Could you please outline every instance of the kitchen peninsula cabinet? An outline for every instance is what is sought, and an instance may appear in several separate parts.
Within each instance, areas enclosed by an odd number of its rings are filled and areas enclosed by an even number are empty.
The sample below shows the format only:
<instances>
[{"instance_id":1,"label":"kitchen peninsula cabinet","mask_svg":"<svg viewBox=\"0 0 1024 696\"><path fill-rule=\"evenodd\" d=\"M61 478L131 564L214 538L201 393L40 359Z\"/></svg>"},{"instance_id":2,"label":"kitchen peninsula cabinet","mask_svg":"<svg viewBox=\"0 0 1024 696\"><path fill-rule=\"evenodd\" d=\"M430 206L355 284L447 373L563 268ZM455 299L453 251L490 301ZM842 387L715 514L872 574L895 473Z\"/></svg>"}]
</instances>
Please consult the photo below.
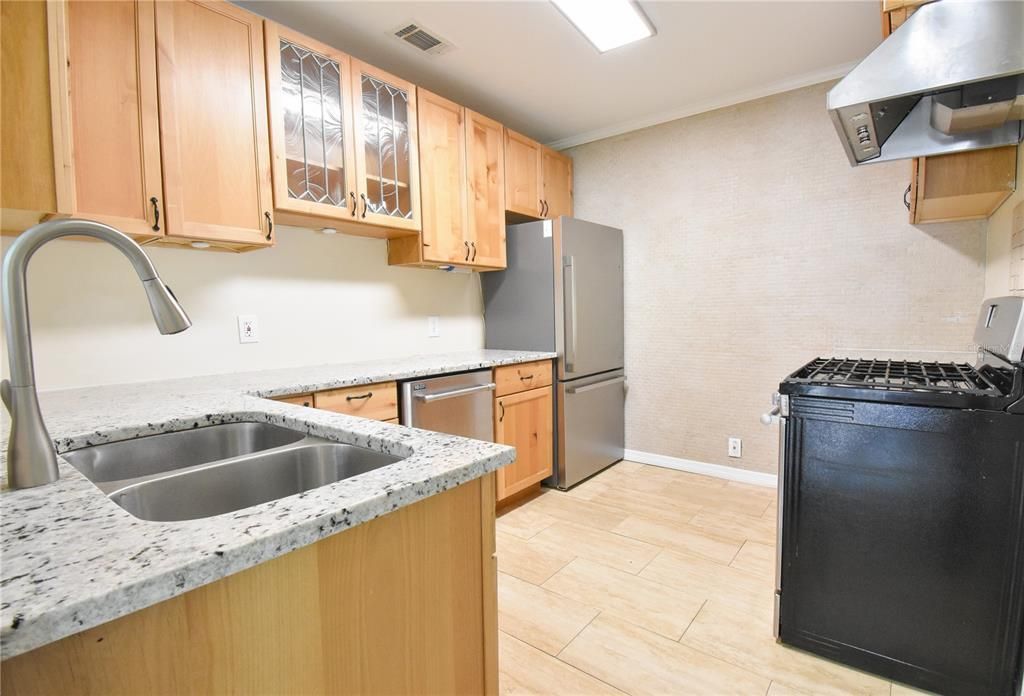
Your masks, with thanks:
<instances>
[{"instance_id":1,"label":"kitchen peninsula cabinet","mask_svg":"<svg viewBox=\"0 0 1024 696\"><path fill-rule=\"evenodd\" d=\"M494 475L488 474L286 554L123 617L6 660L1 673L3 693L18 694L209 694L220 693L497 694L497 624Z\"/></svg>"},{"instance_id":2,"label":"kitchen peninsula cabinet","mask_svg":"<svg viewBox=\"0 0 1024 696\"><path fill-rule=\"evenodd\" d=\"M97 2L55 1L3 3L3 93L25 95L3 101L3 232L15 234L50 217L82 217L110 224L142 242L197 244L241 251L273 244L261 19L226 2L190 0L179 2Z\"/></svg>"},{"instance_id":3,"label":"kitchen peninsula cabinet","mask_svg":"<svg viewBox=\"0 0 1024 696\"><path fill-rule=\"evenodd\" d=\"M916 158L911 161L911 176L904 198L911 224L988 218L1011 196L1016 187L1017 146L1011 146ZM918 8L932 0L884 0L882 4L882 33L884 39L900 27Z\"/></svg>"},{"instance_id":4,"label":"kitchen peninsula cabinet","mask_svg":"<svg viewBox=\"0 0 1024 696\"><path fill-rule=\"evenodd\" d=\"M494 424L495 442L516 447L517 457L515 462L497 471L497 498L498 502L538 484L553 474L553 421L552 366L550 360L495 368L495 384Z\"/></svg>"},{"instance_id":5,"label":"kitchen peninsula cabinet","mask_svg":"<svg viewBox=\"0 0 1024 696\"><path fill-rule=\"evenodd\" d=\"M418 126L421 170L422 232L420 236L389 241L389 264L425 267L458 266L482 270L500 269L506 267L504 204L504 153L501 124L435 94L418 89Z\"/></svg>"}]
</instances>

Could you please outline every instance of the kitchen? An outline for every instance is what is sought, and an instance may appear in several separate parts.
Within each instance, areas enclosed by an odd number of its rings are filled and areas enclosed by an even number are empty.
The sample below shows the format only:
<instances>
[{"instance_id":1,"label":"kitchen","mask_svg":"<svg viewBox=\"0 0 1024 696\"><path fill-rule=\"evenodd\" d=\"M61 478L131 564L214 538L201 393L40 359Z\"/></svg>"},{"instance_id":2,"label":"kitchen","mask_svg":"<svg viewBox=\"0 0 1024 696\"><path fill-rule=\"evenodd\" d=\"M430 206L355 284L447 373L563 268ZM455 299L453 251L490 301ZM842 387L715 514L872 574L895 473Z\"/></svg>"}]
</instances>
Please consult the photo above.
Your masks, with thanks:
<instances>
[{"instance_id":1,"label":"kitchen","mask_svg":"<svg viewBox=\"0 0 1024 696\"><path fill-rule=\"evenodd\" d=\"M890 88L868 54L890 65L909 40L940 73L956 57L993 57L1005 67L958 81L1019 79L1024 22L1017 3L784 3L600 3L638 41L602 51L577 3L2 2L3 117L0 121L6 393L18 432L6 415L0 598L3 690L13 693L911 693L1021 693L1022 472L1020 295L1024 294L1024 206L1019 189L1020 91L987 106L982 123L913 151L883 122L847 133L840 98L857 82ZM843 413L875 434L851 453ZM152 263L103 227L66 223L92 219L130 235ZM117 245L131 263L96 241L48 239L83 231ZM932 370L952 364L965 370L970 388ZM947 92L956 81L916 86L916 94ZM985 122L1004 101L1014 118ZM832 357L862 361L813 367L811 361ZM865 471L857 450L885 469ZM893 380L892 366L921 371Z\"/></svg>"}]
</instances>

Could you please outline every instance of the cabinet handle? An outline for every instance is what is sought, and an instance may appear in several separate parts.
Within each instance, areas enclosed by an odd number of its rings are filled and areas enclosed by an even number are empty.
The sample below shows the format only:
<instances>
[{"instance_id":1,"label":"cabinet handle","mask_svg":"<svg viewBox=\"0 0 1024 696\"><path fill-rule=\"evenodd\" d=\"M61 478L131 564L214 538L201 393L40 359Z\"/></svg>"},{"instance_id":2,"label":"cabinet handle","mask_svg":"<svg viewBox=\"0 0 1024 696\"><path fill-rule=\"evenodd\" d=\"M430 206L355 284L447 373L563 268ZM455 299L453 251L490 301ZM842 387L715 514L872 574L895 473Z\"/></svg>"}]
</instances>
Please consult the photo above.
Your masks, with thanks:
<instances>
[{"instance_id":1,"label":"cabinet handle","mask_svg":"<svg viewBox=\"0 0 1024 696\"><path fill-rule=\"evenodd\" d=\"M472 250L472 255L471 262L475 262L475 261L477 254L477 250L475 244L475 242L471 242Z\"/></svg>"},{"instance_id":2,"label":"cabinet handle","mask_svg":"<svg viewBox=\"0 0 1024 696\"><path fill-rule=\"evenodd\" d=\"M464 244L466 248L466 252L464 260L468 262L470 257L471 250L470 249L470 244L468 241L464 241Z\"/></svg>"},{"instance_id":3,"label":"cabinet handle","mask_svg":"<svg viewBox=\"0 0 1024 696\"><path fill-rule=\"evenodd\" d=\"M154 223L151 228L154 231L160 231L159 221L160 219L160 213L158 199L156 196L150 198L150 202L153 207Z\"/></svg>"},{"instance_id":4,"label":"cabinet handle","mask_svg":"<svg viewBox=\"0 0 1024 696\"><path fill-rule=\"evenodd\" d=\"M540 210L541 216L543 219L544 215L544 209L545 203L543 199L540 199L539 204L540 202Z\"/></svg>"},{"instance_id":5,"label":"cabinet handle","mask_svg":"<svg viewBox=\"0 0 1024 696\"><path fill-rule=\"evenodd\" d=\"M355 195L355 193L350 191L351 207L351 216L355 217L357 213L358 204Z\"/></svg>"},{"instance_id":6,"label":"cabinet handle","mask_svg":"<svg viewBox=\"0 0 1024 696\"><path fill-rule=\"evenodd\" d=\"M266 235L266 240L271 240L273 229L273 224L271 216L269 212L265 210L264 215L266 219L268 228Z\"/></svg>"},{"instance_id":7,"label":"cabinet handle","mask_svg":"<svg viewBox=\"0 0 1024 696\"><path fill-rule=\"evenodd\" d=\"M499 422L503 422L503 420L505 413L505 409L504 405L502 401L498 402L500 409L500 411Z\"/></svg>"},{"instance_id":8,"label":"cabinet handle","mask_svg":"<svg viewBox=\"0 0 1024 696\"><path fill-rule=\"evenodd\" d=\"M908 211L911 209L911 204L909 200L909 196L911 191L912 185L908 184L903 197L903 202Z\"/></svg>"},{"instance_id":9,"label":"cabinet handle","mask_svg":"<svg viewBox=\"0 0 1024 696\"><path fill-rule=\"evenodd\" d=\"M345 397L346 401L361 400L369 399L373 396L373 392L371 391L365 394L359 395L349 395Z\"/></svg>"},{"instance_id":10,"label":"cabinet handle","mask_svg":"<svg viewBox=\"0 0 1024 696\"><path fill-rule=\"evenodd\" d=\"M361 193L360 197L363 203L363 210L361 218L365 219L367 215L368 204L367 200L366 195Z\"/></svg>"}]
</instances>

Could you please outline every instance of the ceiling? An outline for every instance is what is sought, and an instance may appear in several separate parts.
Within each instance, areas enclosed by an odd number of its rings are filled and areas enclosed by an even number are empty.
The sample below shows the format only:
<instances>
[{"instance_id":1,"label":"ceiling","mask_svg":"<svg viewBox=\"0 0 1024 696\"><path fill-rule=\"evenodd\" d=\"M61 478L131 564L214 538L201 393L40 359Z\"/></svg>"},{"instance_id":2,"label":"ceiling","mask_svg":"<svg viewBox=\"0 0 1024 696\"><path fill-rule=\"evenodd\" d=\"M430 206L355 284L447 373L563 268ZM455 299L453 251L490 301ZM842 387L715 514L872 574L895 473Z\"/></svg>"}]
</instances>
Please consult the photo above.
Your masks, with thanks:
<instances>
[{"instance_id":1,"label":"ceiling","mask_svg":"<svg viewBox=\"0 0 1024 696\"><path fill-rule=\"evenodd\" d=\"M701 2L641 1L642 6L656 28L657 36L600 55L547 0L450 2L418 1L358 1L242 0L237 3L494 118L534 138L557 147L565 147L841 76L882 40L877 1L791 2ZM443 55L428 55L394 37L392 32L412 20L456 45Z\"/></svg>"}]
</instances>

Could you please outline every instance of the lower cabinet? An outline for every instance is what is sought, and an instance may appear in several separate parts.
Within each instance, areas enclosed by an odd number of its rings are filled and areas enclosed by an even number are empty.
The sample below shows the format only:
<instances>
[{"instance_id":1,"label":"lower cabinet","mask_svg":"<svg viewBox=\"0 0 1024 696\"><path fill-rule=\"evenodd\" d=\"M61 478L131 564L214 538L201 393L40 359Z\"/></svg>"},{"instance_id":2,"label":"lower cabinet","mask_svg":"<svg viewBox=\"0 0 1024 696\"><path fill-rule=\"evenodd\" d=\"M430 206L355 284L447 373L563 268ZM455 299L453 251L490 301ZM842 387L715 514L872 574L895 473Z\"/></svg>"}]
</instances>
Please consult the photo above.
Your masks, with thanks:
<instances>
[{"instance_id":1,"label":"lower cabinet","mask_svg":"<svg viewBox=\"0 0 1024 696\"><path fill-rule=\"evenodd\" d=\"M552 474L553 451L553 413L552 386L546 386L496 397L494 413L495 423L495 441L502 444L513 446L517 449L517 457L514 463L497 471L497 497L499 501L535 485Z\"/></svg>"},{"instance_id":2,"label":"lower cabinet","mask_svg":"<svg viewBox=\"0 0 1024 696\"><path fill-rule=\"evenodd\" d=\"M261 564L115 620L4 661L0 675L3 692L13 694L260 694L497 694L497 613L493 475L487 475Z\"/></svg>"}]
</instances>

